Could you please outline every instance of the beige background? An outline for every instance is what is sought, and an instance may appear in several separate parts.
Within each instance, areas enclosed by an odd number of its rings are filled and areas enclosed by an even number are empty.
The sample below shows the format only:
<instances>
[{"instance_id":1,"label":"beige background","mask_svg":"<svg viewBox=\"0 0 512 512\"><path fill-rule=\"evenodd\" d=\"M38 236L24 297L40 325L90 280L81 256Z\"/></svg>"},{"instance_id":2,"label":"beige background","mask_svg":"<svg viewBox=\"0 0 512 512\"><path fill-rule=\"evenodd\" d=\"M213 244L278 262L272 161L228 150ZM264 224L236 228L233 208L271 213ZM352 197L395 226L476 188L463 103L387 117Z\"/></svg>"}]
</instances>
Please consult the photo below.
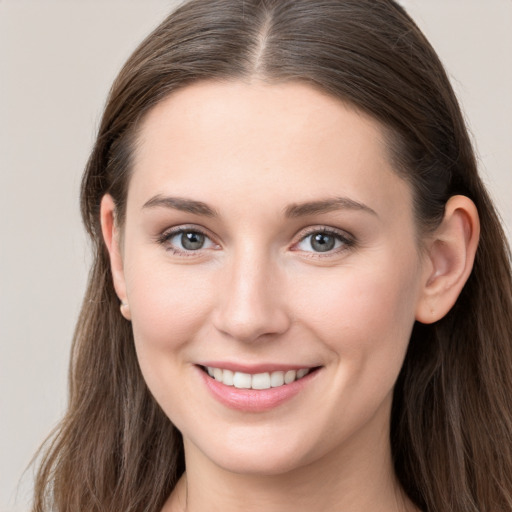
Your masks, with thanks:
<instances>
[{"instance_id":1,"label":"beige background","mask_svg":"<svg viewBox=\"0 0 512 512\"><path fill-rule=\"evenodd\" d=\"M55 424L65 407L67 362L71 336L83 291L87 269L88 251L78 215L78 186L108 88L118 69L143 36L167 13L175 2L168 0L0 0L0 512L26 510L30 495L31 471L27 472L17 490L23 471L39 443ZM510 237L512 227L512 0L403 0L404 4L426 33L446 65L461 100L477 145L482 171L502 214Z\"/></svg>"}]
</instances>

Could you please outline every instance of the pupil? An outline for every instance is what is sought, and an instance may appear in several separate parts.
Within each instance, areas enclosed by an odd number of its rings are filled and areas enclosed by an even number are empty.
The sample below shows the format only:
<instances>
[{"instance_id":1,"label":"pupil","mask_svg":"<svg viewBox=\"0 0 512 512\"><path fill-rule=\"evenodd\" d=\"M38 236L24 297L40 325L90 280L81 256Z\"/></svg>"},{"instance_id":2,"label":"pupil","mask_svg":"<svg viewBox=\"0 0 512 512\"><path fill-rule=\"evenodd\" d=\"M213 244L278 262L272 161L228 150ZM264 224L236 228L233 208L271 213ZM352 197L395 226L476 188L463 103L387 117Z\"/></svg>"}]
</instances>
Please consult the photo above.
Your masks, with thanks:
<instances>
[{"instance_id":1,"label":"pupil","mask_svg":"<svg viewBox=\"0 0 512 512\"><path fill-rule=\"evenodd\" d=\"M204 244L204 237L201 233L193 232L184 232L181 237L181 242L183 247L188 250L197 250L201 248Z\"/></svg>"},{"instance_id":2,"label":"pupil","mask_svg":"<svg viewBox=\"0 0 512 512\"><path fill-rule=\"evenodd\" d=\"M333 249L335 245L335 241L334 237L323 233L316 233L312 238L311 244L314 250L318 252L325 252L329 251Z\"/></svg>"}]
</instances>

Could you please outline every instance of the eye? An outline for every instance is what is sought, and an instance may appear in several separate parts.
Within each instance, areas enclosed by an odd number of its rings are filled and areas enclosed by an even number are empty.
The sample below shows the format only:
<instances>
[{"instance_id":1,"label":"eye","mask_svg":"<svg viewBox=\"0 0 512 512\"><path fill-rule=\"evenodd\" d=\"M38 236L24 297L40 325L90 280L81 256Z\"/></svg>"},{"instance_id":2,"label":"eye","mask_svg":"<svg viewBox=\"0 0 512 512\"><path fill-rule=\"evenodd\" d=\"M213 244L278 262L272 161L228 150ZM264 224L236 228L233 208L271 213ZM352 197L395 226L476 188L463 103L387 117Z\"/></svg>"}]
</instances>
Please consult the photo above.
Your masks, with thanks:
<instances>
[{"instance_id":1,"label":"eye","mask_svg":"<svg viewBox=\"0 0 512 512\"><path fill-rule=\"evenodd\" d=\"M351 239L335 231L324 229L320 229L311 232L304 236L295 247L298 250L306 252L322 253L337 252L354 245L354 241Z\"/></svg>"},{"instance_id":2,"label":"eye","mask_svg":"<svg viewBox=\"0 0 512 512\"><path fill-rule=\"evenodd\" d=\"M179 229L166 232L159 238L159 242L168 247L168 249L177 254L188 253L199 251L205 249L215 248L216 244L204 233L196 229L179 228Z\"/></svg>"}]
</instances>

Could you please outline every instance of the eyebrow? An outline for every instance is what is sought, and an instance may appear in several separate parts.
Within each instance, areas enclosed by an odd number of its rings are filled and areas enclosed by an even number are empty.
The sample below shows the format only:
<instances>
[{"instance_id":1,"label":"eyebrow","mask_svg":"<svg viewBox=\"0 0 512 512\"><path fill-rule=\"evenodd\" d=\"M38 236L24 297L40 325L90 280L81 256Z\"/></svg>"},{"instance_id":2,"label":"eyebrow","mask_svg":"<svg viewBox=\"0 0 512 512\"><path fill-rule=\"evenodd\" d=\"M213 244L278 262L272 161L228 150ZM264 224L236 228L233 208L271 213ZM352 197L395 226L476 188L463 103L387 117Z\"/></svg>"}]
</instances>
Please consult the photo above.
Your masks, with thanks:
<instances>
[{"instance_id":1,"label":"eyebrow","mask_svg":"<svg viewBox=\"0 0 512 512\"><path fill-rule=\"evenodd\" d=\"M193 200L184 198L157 195L150 199L143 205L142 209L151 208L162 207L174 209L198 215L213 217L218 216L216 211L203 202Z\"/></svg>"},{"instance_id":2,"label":"eyebrow","mask_svg":"<svg viewBox=\"0 0 512 512\"><path fill-rule=\"evenodd\" d=\"M294 218L311 215L318 215L338 210L353 210L366 212L378 217L378 214L371 208L364 204L346 197L338 197L321 200L299 203L294 203L285 208L284 213L286 218ZM178 197L156 195L147 201L142 208L145 209L161 207L179 210L198 215L210 217L218 217L218 213L204 202Z\"/></svg>"},{"instance_id":3,"label":"eyebrow","mask_svg":"<svg viewBox=\"0 0 512 512\"><path fill-rule=\"evenodd\" d=\"M338 210L353 210L366 212L375 216L378 217L378 215L373 209L366 205L346 197L328 198L327 199L301 203L295 203L289 206L285 210L285 216L288 217L293 218L311 215L317 215Z\"/></svg>"}]
</instances>

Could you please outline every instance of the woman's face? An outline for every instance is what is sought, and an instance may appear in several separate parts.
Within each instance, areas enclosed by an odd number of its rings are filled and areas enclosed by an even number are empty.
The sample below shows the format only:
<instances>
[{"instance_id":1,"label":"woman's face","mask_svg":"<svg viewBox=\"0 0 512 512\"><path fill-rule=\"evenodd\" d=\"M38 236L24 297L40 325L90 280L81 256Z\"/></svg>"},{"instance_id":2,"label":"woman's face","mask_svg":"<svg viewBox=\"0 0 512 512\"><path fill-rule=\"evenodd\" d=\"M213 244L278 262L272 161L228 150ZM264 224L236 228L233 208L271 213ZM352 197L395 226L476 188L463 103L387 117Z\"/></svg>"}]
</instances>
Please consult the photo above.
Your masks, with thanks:
<instances>
[{"instance_id":1,"label":"woman's face","mask_svg":"<svg viewBox=\"0 0 512 512\"><path fill-rule=\"evenodd\" d=\"M416 241L411 191L392 169L379 126L374 120L305 84L295 83L276 85L235 82L223 83L203 82L181 89L155 107L143 122L129 188L122 251L122 271L115 277L117 290L128 302L140 367L149 388L164 411L183 434L187 455L236 472L275 474L331 457L345 457L387 445L392 390L403 361L419 303L425 274Z\"/></svg>"}]
</instances>

